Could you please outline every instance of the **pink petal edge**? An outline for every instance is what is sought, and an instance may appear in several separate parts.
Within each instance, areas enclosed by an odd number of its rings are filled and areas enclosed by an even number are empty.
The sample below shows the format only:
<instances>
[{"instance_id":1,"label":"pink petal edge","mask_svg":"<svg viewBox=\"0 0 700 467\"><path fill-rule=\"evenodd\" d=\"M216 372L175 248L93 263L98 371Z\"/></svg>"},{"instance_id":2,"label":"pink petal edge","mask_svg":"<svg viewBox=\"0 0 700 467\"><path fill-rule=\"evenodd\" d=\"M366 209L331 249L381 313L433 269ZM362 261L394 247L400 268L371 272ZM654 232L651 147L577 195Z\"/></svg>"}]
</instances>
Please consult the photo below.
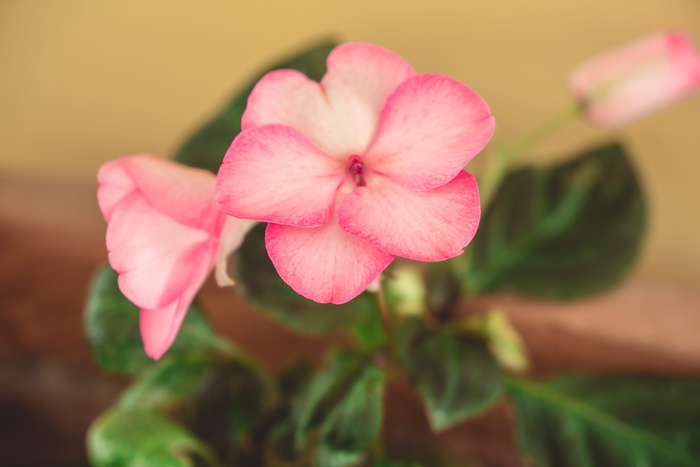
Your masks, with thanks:
<instances>
[{"instance_id":1,"label":"pink petal edge","mask_svg":"<svg viewBox=\"0 0 700 467\"><path fill-rule=\"evenodd\" d=\"M246 130L237 136L225 156L217 177L216 200L221 211L233 217L303 227L313 227L326 224L330 218L335 200L336 191L346 176L346 169L344 164L327 156L314 147L308 139L296 129L281 125L266 125Z\"/></svg>"},{"instance_id":2,"label":"pink petal edge","mask_svg":"<svg viewBox=\"0 0 700 467\"><path fill-rule=\"evenodd\" d=\"M495 122L485 101L476 93L464 84L448 76L431 74L420 74L401 84L388 99L382 111L375 140L362 159L372 171L391 177L394 181L411 190L428 191L445 184L454 178L474 156L482 150L493 135Z\"/></svg>"},{"instance_id":3,"label":"pink petal edge","mask_svg":"<svg viewBox=\"0 0 700 467\"><path fill-rule=\"evenodd\" d=\"M136 190L136 186L122 165L119 159L103 163L98 172L97 178L99 186L97 192L98 204L106 222L110 221L113 210L119 203L124 198ZM153 157L148 155L134 157Z\"/></svg>"},{"instance_id":4,"label":"pink petal edge","mask_svg":"<svg viewBox=\"0 0 700 467\"><path fill-rule=\"evenodd\" d=\"M374 136L381 109L386 99L399 84L415 74L413 70L401 57L378 46L358 43L347 43L335 48L328 57L328 70L320 84L293 70L278 70L268 73L257 83L250 96L242 121L243 130L263 125L278 124L294 127L306 136L318 149L332 157L344 160L351 155L364 153Z\"/></svg>"},{"instance_id":5,"label":"pink petal edge","mask_svg":"<svg viewBox=\"0 0 700 467\"><path fill-rule=\"evenodd\" d=\"M476 181L471 174L461 171L452 181L431 191L411 191L385 177L377 176L368 180L367 186L358 188L348 196L338 211L339 224L347 232L393 255L421 261L441 261L459 255L475 234L480 220L480 205Z\"/></svg>"},{"instance_id":6,"label":"pink petal edge","mask_svg":"<svg viewBox=\"0 0 700 467\"><path fill-rule=\"evenodd\" d=\"M282 279L300 295L320 303L342 304L359 295L393 260L393 256L376 248L371 245L348 234L342 230L334 219L325 226L309 229L273 224L269 224L266 231L266 245L269 256Z\"/></svg>"},{"instance_id":7,"label":"pink petal edge","mask_svg":"<svg viewBox=\"0 0 700 467\"><path fill-rule=\"evenodd\" d=\"M169 349L175 340L189 308L196 295L201 288L212 269L214 265L216 242L211 242L207 251L202 253L198 261L189 265L191 269L190 280L181 292L180 296L171 303L158 309L141 308L140 321L140 328L145 350L150 357L157 360Z\"/></svg>"},{"instance_id":8,"label":"pink petal edge","mask_svg":"<svg viewBox=\"0 0 700 467\"><path fill-rule=\"evenodd\" d=\"M207 170L189 167L170 160L152 157L148 158L140 157L126 157L119 160L145 199L157 210L167 215L183 225L218 233L222 225L223 219L215 204L214 191L216 176Z\"/></svg>"}]
</instances>

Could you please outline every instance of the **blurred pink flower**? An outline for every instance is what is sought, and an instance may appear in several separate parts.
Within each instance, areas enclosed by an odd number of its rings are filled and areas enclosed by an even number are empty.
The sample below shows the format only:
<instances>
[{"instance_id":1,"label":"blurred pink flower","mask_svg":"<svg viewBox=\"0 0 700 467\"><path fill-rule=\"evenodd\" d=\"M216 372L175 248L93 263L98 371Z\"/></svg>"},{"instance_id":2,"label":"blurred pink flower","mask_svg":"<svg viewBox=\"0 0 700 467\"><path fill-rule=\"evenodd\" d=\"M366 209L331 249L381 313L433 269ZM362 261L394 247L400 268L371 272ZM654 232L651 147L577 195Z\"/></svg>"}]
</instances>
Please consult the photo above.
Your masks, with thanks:
<instances>
[{"instance_id":1,"label":"blurred pink flower","mask_svg":"<svg viewBox=\"0 0 700 467\"><path fill-rule=\"evenodd\" d=\"M108 224L106 240L110 265L119 273L118 283L123 294L140 308L140 329L146 353L152 358L159 359L173 343L191 302L216 263L222 271L216 271L219 282L225 281L225 258L240 244L251 223L225 216L216 206L214 199L215 176L207 171L187 167L148 155L137 155L104 163L98 174L98 202ZM229 234L220 242L221 228Z\"/></svg>"},{"instance_id":2,"label":"blurred pink flower","mask_svg":"<svg viewBox=\"0 0 700 467\"><path fill-rule=\"evenodd\" d=\"M494 130L494 120L484 100L462 83L444 75L418 74L400 57L380 47L350 42L335 48L327 59L327 73L319 84L294 70L277 70L266 75L252 91L242 122L243 130L229 148L217 177L216 197L219 207L230 216L267 222L266 241L268 253L280 276L298 293L317 302L344 303L361 293L397 256L424 261L438 261L460 255L477 230L480 214L478 190L474 177L463 170L465 164L487 144Z\"/></svg>"},{"instance_id":3,"label":"blurred pink flower","mask_svg":"<svg viewBox=\"0 0 700 467\"><path fill-rule=\"evenodd\" d=\"M652 112L684 97L697 89L700 82L700 58L686 35L678 32L667 31L652 35L607 52L585 62L575 69L571 77L571 88L576 97L582 101L587 117L594 123L602 127L615 127Z\"/></svg>"}]
</instances>

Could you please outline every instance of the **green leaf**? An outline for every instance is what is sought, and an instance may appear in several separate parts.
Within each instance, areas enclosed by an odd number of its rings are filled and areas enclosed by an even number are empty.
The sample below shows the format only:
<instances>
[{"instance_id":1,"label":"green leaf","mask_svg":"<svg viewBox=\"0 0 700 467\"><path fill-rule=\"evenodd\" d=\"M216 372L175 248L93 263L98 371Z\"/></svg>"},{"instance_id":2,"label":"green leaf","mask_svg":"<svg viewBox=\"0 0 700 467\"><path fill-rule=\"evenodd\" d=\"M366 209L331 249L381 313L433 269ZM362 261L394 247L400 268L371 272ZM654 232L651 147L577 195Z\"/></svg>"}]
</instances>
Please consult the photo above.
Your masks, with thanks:
<instances>
[{"instance_id":1,"label":"green leaf","mask_svg":"<svg viewBox=\"0 0 700 467\"><path fill-rule=\"evenodd\" d=\"M502 376L498 365L482 340L455 334L446 330L424 330L416 321L407 323L400 333L399 355L413 385L424 402L429 420L434 430L442 430L485 411L498 400L503 388Z\"/></svg>"},{"instance_id":2,"label":"green leaf","mask_svg":"<svg viewBox=\"0 0 700 467\"><path fill-rule=\"evenodd\" d=\"M137 412L117 409L109 411L94 421L88 433L87 447L91 464L97 467L149 467L155 465L165 467L184 467L217 466L219 463L211 450L191 433L175 424L156 412Z\"/></svg>"},{"instance_id":3,"label":"green leaf","mask_svg":"<svg viewBox=\"0 0 700 467\"><path fill-rule=\"evenodd\" d=\"M441 320L448 320L454 312L456 308L456 304L460 297L460 282L454 262L460 262L464 259L459 257L449 261L444 261L432 263L428 263L427 284L423 286L427 291L426 296L426 301L431 315Z\"/></svg>"},{"instance_id":4,"label":"green leaf","mask_svg":"<svg viewBox=\"0 0 700 467\"><path fill-rule=\"evenodd\" d=\"M386 372L370 362L355 379L345 395L332 410L320 428L324 444L336 452L355 453L362 452L370 441L378 436L381 425L383 407L382 402Z\"/></svg>"},{"instance_id":5,"label":"green leaf","mask_svg":"<svg viewBox=\"0 0 700 467\"><path fill-rule=\"evenodd\" d=\"M645 205L640 185L623 147L617 143L585 152L573 160L548 168L524 168L508 175L485 215L478 232L470 247L470 258L466 274L467 287L473 291L482 291L509 288L528 293L559 298L571 298L603 290L622 277L632 264L639 250L645 226Z\"/></svg>"},{"instance_id":6,"label":"green leaf","mask_svg":"<svg viewBox=\"0 0 700 467\"><path fill-rule=\"evenodd\" d=\"M198 353L179 360L160 363L147 371L123 394L118 405L120 409L133 412L157 412L187 427L201 439L205 440L223 460L234 456L245 455L247 439L263 418L267 409L270 392L269 382L265 375L245 361L214 353Z\"/></svg>"},{"instance_id":7,"label":"green leaf","mask_svg":"<svg viewBox=\"0 0 700 467\"><path fill-rule=\"evenodd\" d=\"M336 353L325 368L313 378L300 399L295 411L297 446L303 446L312 430L317 429L320 435L321 447L320 453L327 458L327 465L349 462L363 452L368 443L378 436L381 425L383 408L382 402L385 379L385 372L374 364L368 356L360 355L346 351ZM333 463L329 459L336 459Z\"/></svg>"},{"instance_id":8,"label":"green leaf","mask_svg":"<svg viewBox=\"0 0 700 467\"><path fill-rule=\"evenodd\" d=\"M364 358L356 354L346 351L332 354L328 363L321 372L314 376L301 394L295 409L294 417L296 422L297 441L298 445L304 442L309 431L320 426L347 391L351 385L353 380L362 369Z\"/></svg>"},{"instance_id":9,"label":"green leaf","mask_svg":"<svg viewBox=\"0 0 700 467\"><path fill-rule=\"evenodd\" d=\"M397 460L382 459L372 464L372 467L421 467L419 463L405 461Z\"/></svg>"},{"instance_id":10,"label":"green leaf","mask_svg":"<svg viewBox=\"0 0 700 467\"><path fill-rule=\"evenodd\" d=\"M198 424L198 418L210 422L223 415L226 421L224 429L234 432L240 432L253 426L262 415L270 391L268 378L258 369L241 359L234 360L214 354L193 354L189 357L156 365L150 369L122 395L118 406L124 409L144 411L157 411L164 414L187 415L186 423ZM188 405L189 414L182 414L182 405Z\"/></svg>"},{"instance_id":11,"label":"green leaf","mask_svg":"<svg viewBox=\"0 0 700 467\"><path fill-rule=\"evenodd\" d=\"M205 354L199 354L175 361L163 361L145 371L139 379L122 394L119 404L119 408L135 411L157 411L166 415L185 401L193 397L208 376L220 363L220 359L213 355Z\"/></svg>"},{"instance_id":12,"label":"green leaf","mask_svg":"<svg viewBox=\"0 0 700 467\"><path fill-rule=\"evenodd\" d=\"M315 80L319 81L326 72L326 58L330 51L338 44L334 41L325 40L318 43L289 59L282 61L271 66L257 76L217 115L186 141L175 156L175 160L187 165L206 169L216 174L222 160L233 139L241 130L241 118L246 106L248 97L254 86L267 72L277 69L294 69L300 71Z\"/></svg>"},{"instance_id":13,"label":"green leaf","mask_svg":"<svg viewBox=\"0 0 700 467\"><path fill-rule=\"evenodd\" d=\"M281 372L277 377L277 385L282 395L287 398L291 398L304 389L312 377L314 370L313 362L306 356L301 356Z\"/></svg>"},{"instance_id":14,"label":"green leaf","mask_svg":"<svg viewBox=\"0 0 700 467\"><path fill-rule=\"evenodd\" d=\"M236 253L236 280L239 292L255 304L261 312L301 333L312 334L326 333L350 326L367 319L368 314L380 315L376 296L367 292L342 305L322 304L307 299L298 294L280 278L268 256L265 246L265 225L259 224L248 233L242 245Z\"/></svg>"},{"instance_id":15,"label":"green leaf","mask_svg":"<svg viewBox=\"0 0 700 467\"><path fill-rule=\"evenodd\" d=\"M241 360L226 362L218 367L203 380L196 395L194 408L195 416L195 430L198 434L207 433L203 438L222 437L224 430L237 438L260 423L268 407L269 398L271 394L271 384L266 375L257 368Z\"/></svg>"},{"instance_id":16,"label":"green leaf","mask_svg":"<svg viewBox=\"0 0 700 467\"><path fill-rule=\"evenodd\" d=\"M643 466L668 467L700 466L700 379L670 380L648 377L617 377L584 377L566 378L546 383L540 383L511 380L509 390L517 410L519 440L522 451L534 460L533 465L540 467L633 467Z\"/></svg>"},{"instance_id":17,"label":"green leaf","mask_svg":"<svg viewBox=\"0 0 700 467\"><path fill-rule=\"evenodd\" d=\"M106 266L97 272L92 283L84 315L86 334L94 356L98 363L103 369L115 373L138 374L155 364L144 352L139 330L139 309L120 293L117 282L118 273ZM216 348L225 351L232 351L231 345L214 334L197 306L193 304L190 308L174 343L170 350L165 355L164 359L178 359L195 350Z\"/></svg>"},{"instance_id":18,"label":"green leaf","mask_svg":"<svg viewBox=\"0 0 700 467\"><path fill-rule=\"evenodd\" d=\"M293 463L304 455L296 449L295 434L296 426L295 419L291 416L292 412L293 401L297 399L298 395L304 391L312 377L314 371L313 364L307 357L301 357L277 376L277 384L279 392L276 406L268 414L256 433L256 439L265 439L266 445L265 457L274 465L285 465L285 463ZM278 460L273 464L272 459Z\"/></svg>"},{"instance_id":19,"label":"green leaf","mask_svg":"<svg viewBox=\"0 0 700 467\"><path fill-rule=\"evenodd\" d=\"M321 444L316 451L316 460L314 465L318 467L343 467L358 466L364 457L364 453L360 452L349 452L336 450L325 444Z\"/></svg>"},{"instance_id":20,"label":"green leaf","mask_svg":"<svg viewBox=\"0 0 700 467\"><path fill-rule=\"evenodd\" d=\"M388 336L384 328L384 324L380 312L375 313L371 312L362 313L362 318L352 323L351 330L353 336L359 345L364 348L369 349L378 347L386 342Z\"/></svg>"}]
</instances>

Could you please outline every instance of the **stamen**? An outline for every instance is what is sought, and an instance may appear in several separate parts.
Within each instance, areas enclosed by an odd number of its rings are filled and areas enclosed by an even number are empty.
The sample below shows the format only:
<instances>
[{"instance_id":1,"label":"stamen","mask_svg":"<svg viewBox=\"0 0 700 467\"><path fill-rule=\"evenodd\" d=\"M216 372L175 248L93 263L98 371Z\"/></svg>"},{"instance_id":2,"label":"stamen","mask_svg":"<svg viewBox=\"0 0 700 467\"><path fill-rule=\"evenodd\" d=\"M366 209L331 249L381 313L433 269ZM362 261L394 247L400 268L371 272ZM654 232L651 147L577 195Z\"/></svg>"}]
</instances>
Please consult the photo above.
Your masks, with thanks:
<instances>
[{"instance_id":1,"label":"stamen","mask_svg":"<svg viewBox=\"0 0 700 467\"><path fill-rule=\"evenodd\" d=\"M357 175L361 174L363 170L363 164L361 160L358 155L353 155L350 159L349 165L350 163L349 169L352 174Z\"/></svg>"},{"instance_id":2,"label":"stamen","mask_svg":"<svg viewBox=\"0 0 700 467\"><path fill-rule=\"evenodd\" d=\"M363 186L365 185L364 181L362 177L363 167L363 163L358 155L354 155L350 157L349 164L349 169L350 173L354 175L355 182L359 186Z\"/></svg>"}]
</instances>

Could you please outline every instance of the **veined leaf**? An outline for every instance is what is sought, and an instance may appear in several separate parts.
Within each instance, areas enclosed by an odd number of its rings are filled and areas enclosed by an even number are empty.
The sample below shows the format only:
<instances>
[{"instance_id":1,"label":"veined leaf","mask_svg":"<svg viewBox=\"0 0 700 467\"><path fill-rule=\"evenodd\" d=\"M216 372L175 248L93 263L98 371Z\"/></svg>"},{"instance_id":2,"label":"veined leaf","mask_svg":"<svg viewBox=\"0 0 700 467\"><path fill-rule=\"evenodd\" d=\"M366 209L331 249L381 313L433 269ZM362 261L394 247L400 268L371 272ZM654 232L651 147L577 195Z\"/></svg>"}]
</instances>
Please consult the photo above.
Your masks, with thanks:
<instances>
[{"instance_id":1,"label":"veined leaf","mask_svg":"<svg viewBox=\"0 0 700 467\"><path fill-rule=\"evenodd\" d=\"M347 392L331 412L322 425L321 433L324 444L336 452L357 453L362 452L368 443L378 436L381 425L383 407L382 402L385 379L385 372L374 364L368 362L359 375L355 378Z\"/></svg>"},{"instance_id":2,"label":"veined leaf","mask_svg":"<svg viewBox=\"0 0 700 467\"><path fill-rule=\"evenodd\" d=\"M92 284L84 315L86 333L94 356L100 366L105 370L116 373L137 374L156 364L144 352L139 329L139 309L121 294L117 282L117 273L106 265L97 272ZM215 335L207 323L198 307L193 304L190 308L174 343L164 357L165 360L180 358L195 350L215 348L224 351L232 351L232 345Z\"/></svg>"},{"instance_id":3,"label":"veined leaf","mask_svg":"<svg viewBox=\"0 0 700 467\"><path fill-rule=\"evenodd\" d=\"M216 466L220 465L214 454L206 445L185 429L174 424L157 412L137 412L116 409L108 412L95 420L88 433L87 445L91 464L97 467L148 467L152 466L173 467L183 467Z\"/></svg>"},{"instance_id":4,"label":"veined leaf","mask_svg":"<svg viewBox=\"0 0 700 467\"><path fill-rule=\"evenodd\" d=\"M210 352L191 353L188 357L172 361L163 361L146 371L122 396L117 407L121 410L136 413L156 412L187 428L217 453L220 459L228 461L231 456L246 455L247 439L261 421L268 406L270 390L270 383L263 373L243 359Z\"/></svg>"},{"instance_id":5,"label":"veined leaf","mask_svg":"<svg viewBox=\"0 0 700 467\"><path fill-rule=\"evenodd\" d=\"M296 426L296 440L299 447L308 441L312 432L317 430L319 443L316 455L317 466L341 466L353 464L362 458L362 454L369 443L378 436L381 425L383 409L382 405L385 379L385 372L374 364L368 356L345 352L337 352L331 359L328 365L312 379L299 399L294 415Z\"/></svg>"},{"instance_id":6,"label":"veined leaf","mask_svg":"<svg viewBox=\"0 0 700 467\"><path fill-rule=\"evenodd\" d=\"M193 355L173 362L163 361L150 368L122 394L119 403L121 409L133 411L156 411L165 415L180 404L194 396L203 383L221 362L218 356L207 354Z\"/></svg>"},{"instance_id":7,"label":"veined leaf","mask_svg":"<svg viewBox=\"0 0 700 467\"><path fill-rule=\"evenodd\" d=\"M511 380L509 390L517 411L519 439L522 451L539 467L688 467L700 465L700 379L670 380L648 377L569 377L547 383L540 383Z\"/></svg>"},{"instance_id":8,"label":"veined leaf","mask_svg":"<svg viewBox=\"0 0 700 467\"><path fill-rule=\"evenodd\" d=\"M458 335L445 330L426 330L409 323L401 339L399 353L402 362L425 406L428 417L434 430L438 431L483 412L494 404L500 397L502 390L502 378L499 366L482 340L472 337Z\"/></svg>"},{"instance_id":9,"label":"veined leaf","mask_svg":"<svg viewBox=\"0 0 700 467\"><path fill-rule=\"evenodd\" d=\"M622 277L632 264L641 244L645 223L645 207L641 188L623 147L617 143L589 151L570 161L547 168L525 168L509 174L504 181L484 217L478 232L471 245L466 277L467 287L473 291L482 291L509 288L532 294L561 298L575 297L603 290Z\"/></svg>"}]
</instances>

